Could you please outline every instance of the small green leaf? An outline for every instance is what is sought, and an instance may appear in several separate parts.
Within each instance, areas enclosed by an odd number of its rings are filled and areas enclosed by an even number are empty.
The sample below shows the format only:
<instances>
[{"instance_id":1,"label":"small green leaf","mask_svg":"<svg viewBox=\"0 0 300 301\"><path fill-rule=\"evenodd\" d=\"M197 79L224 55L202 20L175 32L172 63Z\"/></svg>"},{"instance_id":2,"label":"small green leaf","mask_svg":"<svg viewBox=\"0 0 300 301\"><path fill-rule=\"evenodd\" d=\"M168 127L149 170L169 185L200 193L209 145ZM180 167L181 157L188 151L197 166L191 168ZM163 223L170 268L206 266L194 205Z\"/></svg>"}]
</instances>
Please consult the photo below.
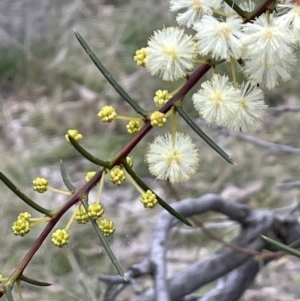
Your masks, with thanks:
<instances>
[{"instance_id":1,"label":"small green leaf","mask_svg":"<svg viewBox=\"0 0 300 301\"><path fill-rule=\"evenodd\" d=\"M212 148L228 162L232 164L235 164L233 160L229 157L227 153L222 150L213 140L202 131L186 113L181 106L178 106L176 107L179 114L186 122L202 139Z\"/></svg>"},{"instance_id":2,"label":"small green leaf","mask_svg":"<svg viewBox=\"0 0 300 301\"><path fill-rule=\"evenodd\" d=\"M263 239L267 241L269 243L277 247L278 249L283 251L287 253L295 256L300 258L300 251L277 241L267 237L263 235L261 235Z\"/></svg>"},{"instance_id":3,"label":"small green leaf","mask_svg":"<svg viewBox=\"0 0 300 301\"><path fill-rule=\"evenodd\" d=\"M11 190L22 200L28 205L37 211L51 217L52 215L52 211L46 209L39 205L33 201L23 193L21 192L19 188L14 185L1 171L0 174L0 180Z\"/></svg>"},{"instance_id":4,"label":"small green leaf","mask_svg":"<svg viewBox=\"0 0 300 301\"><path fill-rule=\"evenodd\" d=\"M115 267L120 276L126 280L123 270L120 264L116 258L110 247L102 233L97 223L94 219L90 219L90 223L91 222L94 229L103 246L107 253L111 261ZM87 213L88 211L88 204L85 198L82 198L82 203Z\"/></svg>"},{"instance_id":5,"label":"small green leaf","mask_svg":"<svg viewBox=\"0 0 300 301\"><path fill-rule=\"evenodd\" d=\"M85 41L78 32L74 29L74 32L76 37L83 48L92 60L98 69L106 79L121 97L139 114L145 117L147 116L147 112L142 108L139 106L137 102L132 99L116 81L113 77L104 66L93 52Z\"/></svg>"},{"instance_id":6,"label":"small green leaf","mask_svg":"<svg viewBox=\"0 0 300 301\"><path fill-rule=\"evenodd\" d=\"M70 191L75 191L76 189L76 187L71 183L67 174L66 171L65 167L62 160L60 160L60 168L63 181L65 185L69 190Z\"/></svg>"},{"instance_id":7,"label":"small green leaf","mask_svg":"<svg viewBox=\"0 0 300 301\"><path fill-rule=\"evenodd\" d=\"M52 284L44 282L43 282L36 280L30 278L23 275L21 275L21 277L19 279L25 282L33 285L45 287L53 285Z\"/></svg>"},{"instance_id":8,"label":"small green leaf","mask_svg":"<svg viewBox=\"0 0 300 301\"><path fill-rule=\"evenodd\" d=\"M158 203L166 210L172 215L182 222L188 226L194 227L193 226L183 215L182 215L178 212L162 199L155 193ZM152 191L136 174L129 166L124 160L123 164L125 168L128 173L144 191L150 190L151 191Z\"/></svg>"},{"instance_id":9,"label":"small green leaf","mask_svg":"<svg viewBox=\"0 0 300 301\"><path fill-rule=\"evenodd\" d=\"M6 297L8 301L14 301L12 294L11 288L13 288L9 285L6 285L5 288Z\"/></svg>"},{"instance_id":10,"label":"small green leaf","mask_svg":"<svg viewBox=\"0 0 300 301\"><path fill-rule=\"evenodd\" d=\"M80 145L72 136L68 135L68 136L70 142L79 153L84 157L91 162L100 166L107 167L111 166L110 165L110 162L104 161L100 159L97 158L91 154Z\"/></svg>"}]
</instances>

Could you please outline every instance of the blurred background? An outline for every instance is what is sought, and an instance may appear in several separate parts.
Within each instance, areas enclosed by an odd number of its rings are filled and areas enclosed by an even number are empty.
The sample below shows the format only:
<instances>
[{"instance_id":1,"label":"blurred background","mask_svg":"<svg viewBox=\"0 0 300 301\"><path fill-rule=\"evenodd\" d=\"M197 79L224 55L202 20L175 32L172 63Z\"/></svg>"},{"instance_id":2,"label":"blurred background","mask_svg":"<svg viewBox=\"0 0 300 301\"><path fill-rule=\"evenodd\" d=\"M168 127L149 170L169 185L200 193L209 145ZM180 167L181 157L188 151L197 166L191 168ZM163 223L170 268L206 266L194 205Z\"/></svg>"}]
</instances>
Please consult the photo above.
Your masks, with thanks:
<instances>
[{"instance_id":1,"label":"blurred background","mask_svg":"<svg viewBox=\"0 0 300 301\"><path fill-rule=\"evenodd\" d=\"M73 29L78 31L110 72L125 90L147 110L155 109L152 99L157 89L174 89L178 83L164 83L136 65L132 58L136 50L145 46L152 32L165 26L175 25L175 15L168 10L168 1L94 0L53 1L45 0L0 0L0 169L25 193L44 206L52 208L62 205L66 198L49 192L41 195L32 191L32 180L38 176L47 177L53 187L64 188L59 171L59 159L63 160L74 185L82 185L86 172L98 168L84 159L65 141L64 136L68 129L76 127L84 136L83 145L92 153L104 160L112 155L130 138L126 132L125 124L117 121L110 124L102 124L96 115L104 104L113 104L121 115L132 114L131 109L104 79L76 40ZM173 187L162 181L154 181L148 172L144 159L146 146L158 132L153 130L133 152L135 169L153 189L169 203L189 197L197 197L206 193L219 193L236 201L247 203L253 208L265 208L270 210L295 204L299 198L299 188L297 184L287 187L281 184L300 181L299 153L283 152L249 142L244 135L232 135L219 128L203 124L201 128L237 162L236 166L229 165L202 141L192 134L200 149L201 165L197 174L189 183ZM51 287L41 289L24 285L24 300L101 300L102 284L97 282L97 275L101 273L116 274L113 267L89 225L82 226L74 224L71 229L72 238L68 247L59 250L51 244L50 239L45 243L26 271L27 276L53 283ZM145 210L139 201L138 194L129 184L117 190L107 180L102 200L108 217L116 222L117 228L114 237L109 239L109 243L124 269L144 258L148 253L152 228L161 209ZM18 263L41 231L42 226L35 228L24 238L14 237L11 227L19 212L31 210L0 183L1 200L0 211L1 222L0 233L0 273L8 275ZM241 300L300 300L298 285L300 262L293 258L286 257L271 264L261 272L255 283ZM299 149L300 117L299 112L278 113L270 109L261 128L248 134L258 139ZM168 255L170 275L220 246L199 233L187 234L182 233L172 237ZM273 91L266 91L266 100L272 108L299 107L300 68L298 63L293 74L293 80ZM236 225L221 226L216 231L228 240L237 232ZM191 94L186 97L185 109L194 117L198 118L189 101ZM131 300L131 292L129 288L118 300ZM183 123L179 123L180 131L187 133L190 129ZM207 215L201 218L211 223L216 217L212 215ZM67 220L66 216L61 222L60 227L64 227ZM146 287L151 283L146 281L142 285Z\"/></svg>"}]
</instances>

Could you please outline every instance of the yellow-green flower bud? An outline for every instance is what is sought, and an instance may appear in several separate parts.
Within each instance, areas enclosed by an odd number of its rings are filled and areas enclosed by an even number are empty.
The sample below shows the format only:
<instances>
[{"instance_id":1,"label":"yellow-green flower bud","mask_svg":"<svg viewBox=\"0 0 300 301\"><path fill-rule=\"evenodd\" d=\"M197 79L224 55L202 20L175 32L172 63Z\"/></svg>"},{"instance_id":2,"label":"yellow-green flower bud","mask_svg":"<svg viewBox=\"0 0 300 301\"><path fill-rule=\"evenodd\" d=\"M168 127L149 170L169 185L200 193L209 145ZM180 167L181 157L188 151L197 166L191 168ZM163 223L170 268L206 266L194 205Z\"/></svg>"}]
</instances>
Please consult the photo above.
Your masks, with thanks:
<instances>
[{"instance_id":1,"label":"yellow-green flower bud","mask_svg":"<svg viewBox=\"0 0 300 301\"><path fill-rule=\"evenodd\" d=\"M28 233L30 232L30 222L27 220L23 218L19 218L21 219L17 219L13 224L12 229L14 234L17 235L24 236Z\"/></svg>"},{"instance_id":2,"label":"yellow-green flower bud","mask_svg":"<svg viewBox=\"0 0 300 301\"><path fill-rule=\"evenodd\" d=\"M115 184L119 186L125 181L125 173L122 169L118 168L116 168L110 171L110 181Z\"/></svg>"},{"instance_id":3,"label":"yellow-green flower bud","mask_svg":"<svg viewBox=\"0 0 300 301\"><path fill-rule=\"evenodd\" d=\"M90 171L89 173L88 171L85 177L85 181L88 182L90 180L92 179L90 178L94 178L93 177L96 173L96 171Z\"/></svg>"},{"instance_id":4,"label":"yellow-green flower bud","mask_svg":"<svg viewBox=\"0 0 300 301\"><path fill-rule=\"evenodd\" d=\"M98 203L93 203L89 205L88 210L88 215L90 218L95 220L99 218L103 215L104 211L104 209L102 205Z\"/></svg>"},{"instance_id":5,"label":"yellow-green flower bud","mask_svg":"<svg viewBox=\"0 0 300 301\"><path fill-rule=\"evenodd\" d=\"M108 123L112 121L112 120L116 118L117 114L113 106L104 106L99 112L97 116L103 121L101 122L106 122Z\"/></svg>"},{"instance_id":6,"label":"yellow-green flower bud","mask_svg":"<svg viewBox=\"0 0 300 301\"><path fill-rule=\"evenodd\" d=\"M66 135L65 134L65 139L66 139L68 143L70 143L69 139L68 135L69 136L73 137L76 141L78 141L82 139L83 139L83 135L79 133L76 129L69 129Z\"/></svg>"},{"instance_id":7,"label":"yellow-green flower bud","mask_svg":"<svg viewBox=\"0 0 300 301\"><path fill-rule=\"evenodd\" d=\"M58 229L52 234L52 238L51 240L54 245L58 247L63 247L63 246L68 244L69 242L70 236L66 229Z\"/></svg>"},{"instance_id":8,"label":"yellow-green flower bud","mask_svg":"<svg viewBox=\"0 0 300 301\"><path fill-rule=\"evenodd\" d=\"M32 182L33 184L33 190L39 192L39 193L43 193L43 192L47 191L48 181L47 179L38 177Z\"/></svg>"},{"instance_id":9,"label":"yellow-green flower bud","mask_svg":"<svg viewBox=\"0 0 300 301\"><path fill-rule=\"evenodd\" d=\"M148 53L147 54L147 49L143 47L143 48L140 49L135 52L134 60L137 64L138 65L144 67L146 66Z\"/></svg>"},{"instance_id":10,"label":"yellow-green flower bud","mask_svg":"<svg viewBox=\"0 0 300 301\"><path fill-rule=\"evenodd\" d=\"M126 159L126 161L130 168L131 166L131 169L133 165L133 161L132 157L127 156Z\"/></svg>"},{"instance_id":11,"label":"yellow-green flower bud","mask_svg":"<svg viewBox=\"0 0 300 301\"><path fill-rule=\"evenodd\" d=\"M0 276L0 283L1 283L8 280L8 277L4 277L1 273Z\"/></svg>"},{"instance_id":12,"label":"yellow-green flower bud","mask_svg":"<svg viewBox=\"0 0 300 301\"><path fill-rule=\"evenodd\" d=\"M108 219L104 219L97 222L101 231L105 237L107 237L113 234L115 230L115 228L114 223L110 220Z\"/></svg>"},{"instance_id":13,"label":"yellow-green flower bud","mask_svg":"<svg viewBox=\"0 0 300 301\"><path fill-rule=\"evenodd\" d=\"M18 219L24 219L28 221L29 221L30 217L31 219L31 214L28 212L23 212L19 214L17 218Z\"/></svg>"},{"instance_id":14,"label":"yellow-green flower bud","mask_svg":"<svg viewBox=\"0 0 300 301\"><path fill-rule=\"evenodd\" d=\"M150 121L152 126L163 127L166 122L167 122L167 118L164 116L166 115L158 111L156 111L154 112L150 115Z\"/></svg>"},{"instance_id":15,"label":"yellow-green flower bud","mask_svg":"<svg viewBox=\"0 0 300 301\"><path fill-rule=\"evenodd\" d=\"M154 101L157 107L159 107L165 104L172 96L167 90L157 90L155 94Z\"/></svg>"},{"instance_id":16,"label":"yellow-green flower bud","mask_svg":"<svg viewBox=\"0 0 300 301\"><path fill-rule=\"evenodd\" d=\"M140 200L143 204L145 208L154 208L154 207L157 203L157 199L155 194L152 191L148 190L146 192L142 194Z\"/></svg>"},{"instance_id":17,"label":"yellow-green flower bud","mask_svg":"<svg viewBox=\"0 0 300 301\"><path fill-rule=\"evenodd\" d=\"M131 120L126 126L127 132L132 135L137 134L135 133L139 132L142 127L143 124L141 120Z\"/></svg>"},{"instance_id":18,"label":"yellow-green flower bud","mask_svg":"<svg viewBox=\"0 0 300 301\"><path fill-rule=\"evenodd\" d=\"M80 224L84 224L88 222L89 220L89 218L87 213L85 209L81 204L77 209L75 215L75 220Z\"/></svg>"}]
</instances>

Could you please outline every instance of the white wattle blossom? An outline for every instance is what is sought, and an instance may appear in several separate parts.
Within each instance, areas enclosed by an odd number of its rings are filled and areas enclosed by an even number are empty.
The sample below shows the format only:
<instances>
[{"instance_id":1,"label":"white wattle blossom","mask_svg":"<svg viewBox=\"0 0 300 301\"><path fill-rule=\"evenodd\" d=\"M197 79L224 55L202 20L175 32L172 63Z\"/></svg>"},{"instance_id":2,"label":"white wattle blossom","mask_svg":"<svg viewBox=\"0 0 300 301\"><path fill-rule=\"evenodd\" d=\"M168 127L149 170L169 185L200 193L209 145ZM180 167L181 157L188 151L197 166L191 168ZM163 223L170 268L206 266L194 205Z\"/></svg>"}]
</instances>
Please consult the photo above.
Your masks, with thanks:
<instances>
[{"instance_id":1,"label":"white wattle blossom","mask_svg":"<svg viewBox=\"0 0 300 301\"><path fill-rule=\"evenodd\" d=\"M192 96L193 100L194 106L199 113L201 117L211 124L213 122L219 125L226 125L231 118L235 115L238 109L239 105L239 101L241 93L239 89L234 88L230 82L227 76L223 76L215 74L210 81L203 82L199 91Z\"/></svg>"},{"instance_id":2,"label":"white wattle blossom","mask_svg":"<svg viewBox=\"0 0 300 301\"><path fill-rule=\"evenodd\" d=\"M239 105L237 110L233 118L229 119L226 125L229 130L236 131L240 131L244 132L248 130L257 128L261 121L265 113L267 106L264 101L264 96L262 90L248 82L242 84L240 88L241 94L239 100Z\"/></svg>"},{"instance_id":3,"label":"white wattle blossom","mask_svg":"<svg viewBox=\"0 0 300 301\"><path fill-rule=\"evenodd\" d=\"M183 13L179 13L176 18L177 23L180 25L184 25L188 27L191 27L195 21L199 20L203 15L212 15L213 11L212 9L215 8L219 8L221 4L221 0L170 0L170 10L176 12L179 10L186 9Z\"/></svg>"},{"instance_id":4,"label":"white wattle blossom","mask_svg":"<svg viewBox=\"0 0 300 301\"><path fill-rule=\"evenodd\" d=\"M193 40L192 36L185 34L183 30L177 27L169 27L155 32L148 42L147 53L148 54L147 59L146 67L152 75L157 75L166 81L173 81L186 76L187 72L193 69L194 65L194 60L197 56L195 43Z\"/></svg>"},{"instance_id":5,"label":"white wattle blossom","mask_svg":"<svg viewBox=\"0 0 300 301\"><path fill-rule=\"evenodd\" d=\"M241 9L247 12L251 12L255 10L257 2L256 4L254 1L250 0L249 1L245 1L243 2L239 5Z\"/></svg>"},{"instance_id":6,"label":"white wattle blossom","mask_svg":"<svg viewBox=\"0 0 300 301\"><path fill-rule=\"evenodd\" d=\"M294 44L295 40L289 29L278 23L272 15L268 16L264 14L251 23L244 24L243 27L244 34L242 40L245 46L245 56L243 57L245 61L245 66L244 70L249 79L257 83L257 82L270 89L272 89L282 82L285 82L291 79L291 72L295 62L292 45Z\"/></svg>"},{"instance_id":7,"label":"white wattle blossom","mask_svg":"<svg viewBox=\"0 0 300 301\"><path fill-rule=\"evenodd\" d=\"M255 7L256 7L256 3L251 0L247 1L245 1L240 4L239 5L239 6L242 10L246 12L250 12L254 11ZM225 2L224 1L222 11L224 11L227 16L231 16L236 15L238 14Z\"/></svg>"},{"instance_id":8,"label":"white wattle blossom","mask_svg":"<svg viewBox=\"0 0 300 301\"><path fill-rule=\"evenodd\" d=\"M288 56L292 54L293 50L292 45L295 41L291 33L287 27L283 26L277 22L275 22L276 18L271 15L267 16L268 15L264 14L252 22L250 22L243 24L243 30L244 34L242 38L242 41L245 46L246 50L246 55L252 58L255 57L263 62L267 59L269 64L276 63L280 59Z\"/></svg>"},{"instance_id":9,"label":"white wattle blossom","mask_svg":"<svg viewBox=\"0 0 300 301\"><path fill-rule=\"evenodd\" d=\"M168 180L172 183L187 181L196 171L199 159L197 148L192 142L191 138L185 134L176 132L175 137L168 133L164 136L157 136L154 141L150 145L148 153L146 155L146 160L149 166L150 173L159 179Z\"/></svg>"},{"instance_id":10,"label":"white wattle blossom","mask_svg":"<svg viewBox=\"0 0 300 301\"><path fill-rule=\"evenodd\" d=\"M242 19L236 16L227 17L226 22L220 21L215 18L211 16L204 16L200 21L195 23L193 28L197 31L195 38L199 41L199 45L200 53L204 55L211 53L213 58L219 59L217 58L230 59L230 57L237 59L241 58L242 53L242 47L243 45L241 41L242 33L241 29L242 25Z\"/></svg>"},{"instance_id":11,"label":"white wattle blossom","mask_svg":"<svg viewBox=\"0 0 300 301\"><path fill-rule=\"evenodd\" d=\"M267 57L263 62L258 55L256 56L252 56L245 61L245 65L244 70L249 79L253 81L253 83L259 83L268 88L269 89L273 89L281 83L289 81L291 78L291 73L295 65L296 61L295 57L292 52L290 55L284 58L279 59L275 62L270 62Z\"/></svg>"},{"instance_id":12,"label":"white wattle blossom","mask_svg":"<svg viewBox=\"0 0 300 301\"><path fill-rule=\"evenodd\" d=\"M279 16L275 19L276 24L278 24L285 27L290 29L294 36L294 37L299 44L300 42L300 1L290 1L290 3L280 4L278 4L278 8L281 8L288 11Z\"/></svg>"}]
</instances>

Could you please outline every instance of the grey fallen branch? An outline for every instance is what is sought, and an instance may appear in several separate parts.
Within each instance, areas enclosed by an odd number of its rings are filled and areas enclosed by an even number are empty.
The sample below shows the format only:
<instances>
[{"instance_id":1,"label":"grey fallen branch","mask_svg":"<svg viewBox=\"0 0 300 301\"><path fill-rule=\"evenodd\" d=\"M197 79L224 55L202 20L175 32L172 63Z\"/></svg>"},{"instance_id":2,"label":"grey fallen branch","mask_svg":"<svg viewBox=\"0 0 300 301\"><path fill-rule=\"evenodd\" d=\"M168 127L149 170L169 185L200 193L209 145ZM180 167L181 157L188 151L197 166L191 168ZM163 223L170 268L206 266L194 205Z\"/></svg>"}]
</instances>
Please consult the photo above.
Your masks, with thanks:
<instances>
[{"instance_id":1,"label":"grey fallen branch","mask_svg":"<svg viewBox=\"0 0 300 301\"><path fill-rule=\"evenodd\" d=\"M275 151L279 151L296 154L300 154L300 149L280 144L269 142L266 141L252 136L246 135L242 133L230 132L226 129L222 127L218 126L213 126L213 125L210 127L215 128L221 130L223 134L232 136L249 142L256 145L268 148ZM206 122L201 119L197 119L197 124L198 124L209 126Z\"/></svg>"},{"instance_id":2,"label":"grey fallen branch","mask_svg":"<svg viewBox=\"0 0 300 301\"><path fill-rule=\"evenodd\" d=\"M300 181L296 181L294 182L280 183L276 185L276 188L282 190L289 189L300 188Z\"/></svg>"},{"instance_id":3,"label":"grey fallen branch","mask_svg":"<svg viewBox=\"0 0 300 301\"><path fill-rule=\"evenodd\" d=\"M166 244L167 240L167 236L171 228L178 224L177 220L167 212L162 212L156 224L153 234L150 253L148 258L139 264L135 264L132 268L125 272L125 278L130 279L137 278L147 274L152 275L154 286L136 297L135 301L152 301L156 300L163 301L180 300L202 286L214 280L221 279L222 283L228 284L228 279L232 279L230 275L235 275L253 257L248 253L239 252L230 247L223 246L219 250L207 257L199 261L192 264L185 269L174 274L171 278L167 279L167 273L166 256L167 248ZM289 244L295 240L300 236L300 227L296 216L282 218L274 212L265 210L251 210L248 206L223 199L218 195L208 194L196 199L187 199L175 204L173 208L186 217L211 211L218 212L239 223L241 227L240 234L230 243L248 250L261 251L265 248L269 248L265 241L263 241L260 235L263 234L276 239L280 239L283 243ZM110 289L115 285L114 298L129 284L115 276L101 276L98 278L110 285ZM238 286L231 286L230 293L224 295L223 301L233 301L238 299L231 296L240 296L243 291L249 286L248 281Z\"/></svg>"},{"instance_id":4,"label":"grey fallen branch","mask_svg":"<svg viewBox=\"0 0 300 301\"><path fill-rule=\"evenodd\" d=\"M281 113L296 112L300 112L300 107L280 107L278 108L268 108L267 112L270 113L276 114Z\"/></svg>"},{"instance_id":5,"label":"grey fallen branch","mask_svg":"<svg viewBox=\"0 0 300 301\"><path fill-rule=\"evenodd\" d=\"M296 154L300 154L300 149L280 144L268 142L261 139L257 138L247 135L241 133L237 133L229 132L228 131L224 129L223 132L230 135L246 141L250 142L257 145L271 149L275 151L279 151L291 153Z\"/></svg>"}]
</instances>

